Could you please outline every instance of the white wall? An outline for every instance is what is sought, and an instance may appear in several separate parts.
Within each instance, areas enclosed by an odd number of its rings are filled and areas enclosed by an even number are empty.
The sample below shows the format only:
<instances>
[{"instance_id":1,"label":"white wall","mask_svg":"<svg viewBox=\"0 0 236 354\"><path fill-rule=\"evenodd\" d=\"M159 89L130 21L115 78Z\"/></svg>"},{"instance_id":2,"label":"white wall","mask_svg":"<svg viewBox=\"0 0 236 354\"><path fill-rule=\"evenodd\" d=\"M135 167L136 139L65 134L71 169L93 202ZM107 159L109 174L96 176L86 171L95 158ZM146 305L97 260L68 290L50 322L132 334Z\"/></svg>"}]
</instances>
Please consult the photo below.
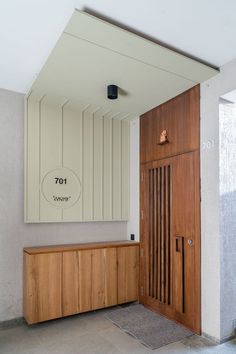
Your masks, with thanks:
<instances>
[{"instance_id":1,"label":"white wall","mask_svg":"<svg viewBox=\"0 0 236 354\"><path fill-rule=\"evenodd\" d=\"M219 150L219 97L236 88L236 59L222 67L219 75L206 82L201 85L201 174L202 200L201 209L202 221L201 226L202 238L202 328L203 332L219 340L232 336L233 326L232 320L236 319L236 314L231 305L229 294L234 293L235 282L226 270L230 270L235 269L235 261L232 255L226 253L224 245L225 241L224 235L220 231L221 210L219 168L220 155ZM236 246L234 242L231 246L236 255Z\"/></svg>"},{"instance_id":2,"label":"white wall","mask_svg":"<svg viewBox=\"0 0 236 354\"><path fill-rule=\"evenodd\" d=\"M23 143L24 119L23 115L24 107L24 102L23 95L0 89L0 94L0 204L0 321L22 316L22 251L24 246L38 245L112 240L119 240L126 239L127 233L127 222L67 223L59 224L55 223L51 224L24 224L23 219L23 168L24 154Z\"/></svg>"}]
</instances>

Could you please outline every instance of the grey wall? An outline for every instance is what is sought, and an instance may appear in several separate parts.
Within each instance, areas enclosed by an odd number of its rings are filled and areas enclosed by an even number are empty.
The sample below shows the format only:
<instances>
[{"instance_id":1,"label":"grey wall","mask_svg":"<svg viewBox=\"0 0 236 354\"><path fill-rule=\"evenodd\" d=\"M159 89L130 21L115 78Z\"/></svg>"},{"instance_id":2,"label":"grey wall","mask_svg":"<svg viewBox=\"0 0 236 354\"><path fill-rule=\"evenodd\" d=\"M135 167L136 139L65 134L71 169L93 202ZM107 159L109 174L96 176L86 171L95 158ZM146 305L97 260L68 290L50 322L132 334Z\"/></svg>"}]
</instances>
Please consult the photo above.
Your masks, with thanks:
<instances>
[{"instance_id":1,"label":"grey wall","mask_svg":"<svg viewBox=\"0 0 236 354\"><path fill-rule=\"evenodd\" d=\"M52 244L85 242L96 241L117 240L126 239L127 223L123 222L78 223L27 224L23 224L23 185L24 155L23 142L24 138L23 134L24 130L24 100L23 95L0 89L0 94L0 321L22 316L22 251L24 246Z\"/></svg>"},{"instance_id":2,"label":"grey wall","mask_svg":"<svg viewBox=\"0 0 236 354\"><path fill-rule=\"evenodd\" d=\"M236 324L232 324L232 321L236 320L236 278L235 274L236 270L236 105L222 100L220 101L219 122L219 135L220 175L220 226L221 248L221 335L223 338L228 335Z\"/></svg>"},{"instance_id":3,"label":"grey wall","mask_svg":"<svg viewBox=\"0 0 236 354\"><path fill-rule=\"evenodd\" d=\"M235 144L236 136L233 131L236 123L231 120L231 127L226 129L225 121L219 118L219 103L220 97L228 92L236 89L236 59L221 68L219 75L201 85L201 161L202 197L201 210L202 220L201 224L202 240L202 328L203 332L219 340L229 337L233 334L233 322L236 318L236 284L234 272L236 268L236 256L235 197L234 188L236 185L236 171L234 167L236 158L236 154ZM224 143L222 138L227 140ZM226 190L230 188L230 192Z\"/></svg>"}]
</instances>

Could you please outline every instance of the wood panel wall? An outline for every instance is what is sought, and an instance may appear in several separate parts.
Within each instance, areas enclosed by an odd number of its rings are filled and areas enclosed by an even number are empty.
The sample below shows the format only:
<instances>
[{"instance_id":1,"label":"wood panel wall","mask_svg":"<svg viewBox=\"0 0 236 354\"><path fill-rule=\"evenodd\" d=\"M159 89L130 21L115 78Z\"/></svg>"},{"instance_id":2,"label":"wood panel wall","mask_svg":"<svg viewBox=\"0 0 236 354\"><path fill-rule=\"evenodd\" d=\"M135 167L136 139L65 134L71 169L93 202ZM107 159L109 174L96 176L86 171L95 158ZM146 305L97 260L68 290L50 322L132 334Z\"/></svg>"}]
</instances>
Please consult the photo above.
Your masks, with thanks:
<instances>
[{"instance_id":1,"label":"wood panel wall","mask_svg":"<svg viewBox=\"0 0 236 354\"><path fill-rule=\"evenodd\" d=\"M100 221L127 220L129 215L129 122L121 119L119 115L112 116L101 110L93 110L87 107L76 110L72 109L68 103L61 105L50 103L45 96L40 101L29 97L26 103L26 124L25 175L25 222ZM43 177L50 171L61 167L66 167L74 171L81 183L81 195L78 201L72 207L65 209L58 208L51 206L41 193L41 185Z\"/></svg>"}]
</instances>

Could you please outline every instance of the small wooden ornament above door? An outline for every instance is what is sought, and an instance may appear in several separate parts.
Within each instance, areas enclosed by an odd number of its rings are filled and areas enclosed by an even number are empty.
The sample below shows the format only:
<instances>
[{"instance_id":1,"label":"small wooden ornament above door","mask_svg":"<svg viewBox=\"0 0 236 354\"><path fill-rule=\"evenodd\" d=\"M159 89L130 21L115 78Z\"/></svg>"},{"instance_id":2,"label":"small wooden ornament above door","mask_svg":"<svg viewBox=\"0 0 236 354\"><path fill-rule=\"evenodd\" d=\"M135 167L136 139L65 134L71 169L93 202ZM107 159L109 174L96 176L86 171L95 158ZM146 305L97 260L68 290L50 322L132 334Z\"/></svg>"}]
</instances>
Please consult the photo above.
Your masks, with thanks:
<instances>
[{"instance_id":1,"label":"small wooden ornament above door","mask_svg":"<svg viewBox=\"0 0 236 354\"><path fill-rule=\"evenodd\" d=\"M167 143L169 142L168 137L168 135L167 130L163 130L160 134L160 137L158 145L162 145Z\"/></svg>"}]
</instances>

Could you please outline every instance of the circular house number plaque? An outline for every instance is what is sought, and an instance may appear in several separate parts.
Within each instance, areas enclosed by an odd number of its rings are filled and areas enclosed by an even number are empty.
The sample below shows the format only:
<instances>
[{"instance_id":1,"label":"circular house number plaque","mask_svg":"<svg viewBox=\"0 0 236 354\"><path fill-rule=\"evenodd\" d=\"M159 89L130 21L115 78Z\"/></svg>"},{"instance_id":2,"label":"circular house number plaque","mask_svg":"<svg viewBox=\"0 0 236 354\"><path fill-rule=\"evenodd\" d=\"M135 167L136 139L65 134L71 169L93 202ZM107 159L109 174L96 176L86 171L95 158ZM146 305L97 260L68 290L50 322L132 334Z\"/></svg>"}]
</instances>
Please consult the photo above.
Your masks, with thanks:
<instances>
[{"instance_id":1,"label":"circular house number plaque","mask_svg":"<svg viewBox=\"0 0 236 354\"><path fill-rule=\"evenodd\" d=\"M79 200L81 192L81 184L79 179L74 172L69 169L65 168L58 168L47 173L43 179L42 184L42 193L46 200L52 205L61 208L68 208L72 206Z\"/></svg>"}]
</instances>

